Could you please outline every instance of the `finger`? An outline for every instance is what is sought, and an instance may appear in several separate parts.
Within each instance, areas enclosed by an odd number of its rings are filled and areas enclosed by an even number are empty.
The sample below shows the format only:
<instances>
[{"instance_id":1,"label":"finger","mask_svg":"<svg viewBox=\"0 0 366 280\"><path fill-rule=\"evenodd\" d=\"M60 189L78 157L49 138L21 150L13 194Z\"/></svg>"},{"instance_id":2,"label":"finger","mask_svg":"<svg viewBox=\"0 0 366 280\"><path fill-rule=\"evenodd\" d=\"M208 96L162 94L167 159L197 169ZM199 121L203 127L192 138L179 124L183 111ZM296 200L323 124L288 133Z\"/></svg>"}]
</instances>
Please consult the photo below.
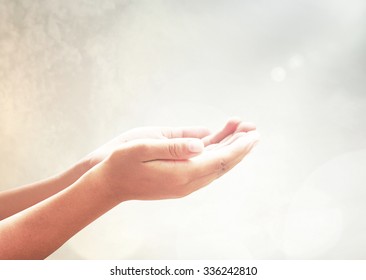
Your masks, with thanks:
<instances>
[{"instance_id":1,"label":"finger","mask_svg":"<svg viewBox=\"0 0 366 280\"><path fill-rule=\"evenodd\" d=\"M233 118L228 121L227 122L223 129L213 134L209 135L204 138L203 139L205 146L209 146L207 145L218 143L226 137L231 134L234 133L240 123L240 119L236 118Z\"/></svg>"},{"instance_id":2,"label":"finger","mask_svg":"<svg viewBox=\"0 0 366 280\"><path fill-rule=\"evenodd\" d=\"M247 133L243 132L237 132L239 133L235 133L228 136L223 140L220 143L216 144L212 144L206 147L205 148L205 152L206 150L208 151L221 148L222 147L226 145L230 145L232 143L237 139L240 137L245 135Z\"/></svg>"},{"instance_id":3,"label":"finger","mask_svg":"<svg viewBox=\"0 0 366 280\"><path fill-rule=\"evenodd\" d=\"M248 122L240 122L234 132L228 135L223 139L220 142L216 143L215 148L223 146L221 145L230 143L238 137L234 136L239 133L248 132L256 129L256 128L255 124ZM205 145L207 146L212 145L214 144L208 144L210 145ZM210 151L212 148L213 147L210 147ZM206 141L206 139L203 140Z\"/></svg>"},{"instance_id":4,"label":"finger","mask_svg":"<svg viewBox=\"0 0 366 280\"><path fill-rule=\"evenodd\" d=\"M142 142L139 144L135 144L136 156L144 162L156 160L182 160L190 158L198 155L204 150L204 146L202 140L195 138L177 138L173 139L151 139L147 141Z\"/></svg>"},{"instance_id":5,"label":"finger","mask_svg":"<svg viewBox=\"0 0 366 280\"><path fill-rule=\"evenodd\" d=\"M242 132L248 132L256 129L256 125L254 123L248 122L240 122L237 127L235 131L232 135L229 135L224 139L220 142L224 142L228 139L234 134Z\"/></svg>"},{"instance_id":6,"label":"finger","mask_svg":"<svg viewBox=\"0 0 366 280\"><path fill-rule=\"evenodd\" d=\"M230 162L230 163L225 170L220 169L213 172L209 174L196 178L185 185L184 187L187 193L189 194L202 188L208 185L228 172L236 166L242 159L242 157L239 157L234 160Z\"/></svg>"},{"instance_id":7,"label":"finger","mask_svg":"<svg viewBox=\"0 0 366 280\"><path fill-rule=\"evenodd\" d=\"M241 122L238 126L235 132L248 132L256 129L256 125L254 123L248 122Z\"/></svg>"},{"instance_id":8,"label":"finger","mask_svg":"<svg viewBox=\"0 0 366 280\"><path fill-rule=\"evenodd\" d=\"M193 170L190 171L194 174L192 178L199 177L210 174L216 172L217 175L224 174L226 170L230 170L237 162L243 159L245 155L249 153L252 148L259 139L259 133L256 131L252 131L241 136L234 140L231 144L218 149L207 152L206 155L198 156L192 160L193 164Z\"/></svg>"},{"instance_id":9,"label":"finger","mask_svg":"<svg viewBox=\"0 0 366 280\"><path fill-rule=\"evenodd\" d=\"M233 136L234 136L238 133L243 133L251 131L256 129L256 128L255 124L248 122L240 122L237 127L235 131L231 134L230 134L224 138L224 139L220 141L220 144L226 143L227 141L232 142ZM233 138L236 139L236 137Z\"/></svg>"},{"instance_id":10,"label":"finger","mask_svg":"<svg viewBox=\"0 0 366 280\"><path fill-rule=\"evenodd\" d=\"M187 184L182 187L185 189L184 193L189 194L198 190L208 185L228 172L240 163L246 154L241 154L241 155L232 160L223 170L221 165L218 170L216 170L209 174L199 177L195 178L187 183ZM253 142L250 146L248 152L251 150L255 143Z\"/></svg>"},{"instance_id":11,"label":"finger","mask_svg":"<svg viewBox=\"0 0 366 280\"><path fill-rule=\"evenodd\" d=\"M210 134L210 130L208 128L204 127L198 127L192 126L194 127L187 127L169 128L171 127L162 128L161 131L163 136L170 139L175 138L198 138L200 139L209 135Z\"/></svg>"}]
</instances>

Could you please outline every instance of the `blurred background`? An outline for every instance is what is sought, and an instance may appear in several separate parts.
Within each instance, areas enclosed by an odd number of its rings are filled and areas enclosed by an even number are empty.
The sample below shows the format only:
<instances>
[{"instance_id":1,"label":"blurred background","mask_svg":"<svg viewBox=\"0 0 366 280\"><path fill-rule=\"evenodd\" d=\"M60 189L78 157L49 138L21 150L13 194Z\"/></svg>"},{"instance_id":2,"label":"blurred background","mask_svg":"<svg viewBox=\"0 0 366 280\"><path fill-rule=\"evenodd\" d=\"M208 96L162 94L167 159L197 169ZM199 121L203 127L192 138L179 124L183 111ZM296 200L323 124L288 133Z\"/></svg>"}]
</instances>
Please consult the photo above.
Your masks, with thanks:
<instances>
[{"instance_id":1,"label":"blurred background","mask_svg":"<svg viewBox=\"0 0 366 280\"><path fill-rule=\"evenodd\" d=\"M0 182L0 191L48 177L66 169L86 154L118 134L133 127L155 125L162 126L205 125L213 130L221 127L231 115L256 123L261 134L261 142L250 155L231 172L208 187L182 199L150 202L131 201L120 205L80 232L49 258L54 259L366 259L366 91L366 2L362 0L273 1L205 0L137 0L81 1L63 0L0 0Z\"/></svg>"}]
</instances>

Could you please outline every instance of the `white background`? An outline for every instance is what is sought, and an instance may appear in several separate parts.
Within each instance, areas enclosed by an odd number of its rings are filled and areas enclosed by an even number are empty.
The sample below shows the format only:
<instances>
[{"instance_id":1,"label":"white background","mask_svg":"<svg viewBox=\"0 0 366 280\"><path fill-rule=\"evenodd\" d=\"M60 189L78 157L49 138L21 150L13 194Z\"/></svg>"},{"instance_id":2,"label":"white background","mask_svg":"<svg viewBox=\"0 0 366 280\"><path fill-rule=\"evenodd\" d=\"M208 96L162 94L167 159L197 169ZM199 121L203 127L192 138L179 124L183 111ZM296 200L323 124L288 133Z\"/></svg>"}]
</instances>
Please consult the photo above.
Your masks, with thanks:
<instances>
[{"instance_id":1,"label":"white background","mask_svg":"<svg viewBox=\"0 0 366 280\"><path fill-rule=\"evenodd\" d=\"M219 128L232 115L255 122L262 136L260 145L233 171L203 190L181 200L146 202L129 202L119 206L79 233L49 259L366 259L366 171L366 109L366 45L366 2L361 0L275 1L177 1L56 1L0 1L0 189L4 190L50 176L67 168L83 156L119 133L136 126L159 125L206 125L212 129Z\"/></svg>"}]
</instances>

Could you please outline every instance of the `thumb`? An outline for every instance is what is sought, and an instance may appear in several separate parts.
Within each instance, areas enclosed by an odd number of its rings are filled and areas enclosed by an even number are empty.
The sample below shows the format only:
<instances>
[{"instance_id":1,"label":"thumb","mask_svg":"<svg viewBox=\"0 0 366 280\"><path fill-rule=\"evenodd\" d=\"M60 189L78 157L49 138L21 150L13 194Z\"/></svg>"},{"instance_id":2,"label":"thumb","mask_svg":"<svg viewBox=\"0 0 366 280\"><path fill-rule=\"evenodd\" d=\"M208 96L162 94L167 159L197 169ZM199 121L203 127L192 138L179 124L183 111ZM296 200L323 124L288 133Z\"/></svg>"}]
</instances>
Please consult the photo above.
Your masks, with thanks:
<instances>
[{"instance_id":1,"label":"thumb","mask_svg":"<svg viewBox=\"0 0 366 280\"><path fill-rule=\"evenodd\" d=\"M175 138L173 139L168 139L156 140L149 142L149 143L142 152L144 153L141 156L147 161L152 160L164 159L171 160L187 159L197 155L204 150L204 145L201 139L193 138Z\"/></svg>"}]
</instances>

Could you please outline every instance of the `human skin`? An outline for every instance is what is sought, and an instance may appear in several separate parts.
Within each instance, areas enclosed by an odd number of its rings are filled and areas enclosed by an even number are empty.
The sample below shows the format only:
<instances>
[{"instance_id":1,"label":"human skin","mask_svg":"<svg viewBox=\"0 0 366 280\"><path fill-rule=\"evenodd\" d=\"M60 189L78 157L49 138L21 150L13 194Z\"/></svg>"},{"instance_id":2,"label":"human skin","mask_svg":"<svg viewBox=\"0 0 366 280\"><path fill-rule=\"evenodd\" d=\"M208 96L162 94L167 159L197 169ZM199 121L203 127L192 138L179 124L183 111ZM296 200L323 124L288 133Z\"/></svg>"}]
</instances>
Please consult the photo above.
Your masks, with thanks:
<instances>
[{"instance_id":1,"label":"human skin","mask_svg":"<svg viewBox=\"0 0 366 280\"><path fill-rule=\"evenodd\" d=\"M85 157L77 164L61 174L43 181L0 193L0 235L0 259L44 259L84 227L120 203L130 200L151 200L183 197L203 187L224 174L236 165L252 148L259 139L254 125L233 118L218 133L211 134L208 129L200 127L174 128L141 128L132 130L122 134Z\"/></svg>"}]
</instances>

